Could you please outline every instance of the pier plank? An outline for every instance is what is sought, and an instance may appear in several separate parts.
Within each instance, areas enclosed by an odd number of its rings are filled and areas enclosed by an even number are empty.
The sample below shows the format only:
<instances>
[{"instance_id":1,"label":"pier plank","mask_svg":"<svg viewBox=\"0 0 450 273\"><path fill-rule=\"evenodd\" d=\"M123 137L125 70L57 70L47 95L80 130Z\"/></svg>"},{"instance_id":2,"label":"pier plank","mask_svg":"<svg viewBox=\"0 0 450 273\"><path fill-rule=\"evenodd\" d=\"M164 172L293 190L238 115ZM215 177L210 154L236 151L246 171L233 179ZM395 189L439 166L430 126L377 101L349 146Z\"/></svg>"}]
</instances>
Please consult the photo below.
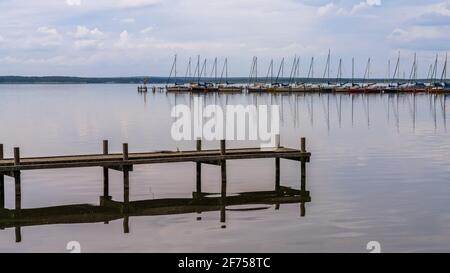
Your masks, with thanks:
<instances>
[{"instance_id":1,"label":"pier plank","mask_svg":"<svg viewBox=\"0 0 450 273\"><path fill-rule=\"evenodd\" d=\"M5 173L13 171L27 170L48 169L86 167L101 167L116 166L163 163L190 162L212 162L222 160L245 159L270 158L303 159L301 158L309 159L311 154L304 151L288 148L281 147L273 150L264 150L257 148L227 149L226 154L222 154L220 150L182 151L163 151L140 153L129 153L127 159L124 159L123 153L107 154L78 155L62 156L40 157L20 158L20 162L18 165L12 158L0 160L0 172Z\"/></svg>"}]
</instances>

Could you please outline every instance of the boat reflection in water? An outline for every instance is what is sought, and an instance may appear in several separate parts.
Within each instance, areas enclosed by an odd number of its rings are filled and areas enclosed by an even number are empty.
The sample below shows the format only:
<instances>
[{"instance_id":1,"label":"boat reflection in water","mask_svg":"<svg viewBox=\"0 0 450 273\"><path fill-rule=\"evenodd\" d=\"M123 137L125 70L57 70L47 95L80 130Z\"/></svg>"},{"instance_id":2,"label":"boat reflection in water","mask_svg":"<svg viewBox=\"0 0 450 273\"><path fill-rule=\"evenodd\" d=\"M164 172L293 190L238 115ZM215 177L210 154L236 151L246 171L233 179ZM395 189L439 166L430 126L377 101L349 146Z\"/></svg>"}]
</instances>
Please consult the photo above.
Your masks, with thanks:
<instances>
[{"instance_id":1,"label":"boat reflection in water","mask_svg":"<svg viewBox=\"0 0 450 273\"><path fill-rule=\"evenodd\" d=\"M248 211L268 209L271 207L260 205L273 205L278 210L281 204L300 204L300 217L306 216L306 203L311 202L310 192L306 190L306 184L303 180L301 190L281 186L274 191L247 192L223 197L223 195L198 192L193 192L193 198L162 199L126 202L113 201L110 197L100 196L100 206L83 204L16 210L0 209L0 229L15 228L16 242L22 242L21 227L64 224L101 223L107 224L111 221L123 219L123 233L130 233L129 222L131 217L171 215L197 213L197 221L201 220L200 214L203 212L220 211L221 228L226 228L226 211ZM248 208L248 205L257 205L253 208ZM238 206L246 206L241 208Z\"/></svg>"}]
</instances>

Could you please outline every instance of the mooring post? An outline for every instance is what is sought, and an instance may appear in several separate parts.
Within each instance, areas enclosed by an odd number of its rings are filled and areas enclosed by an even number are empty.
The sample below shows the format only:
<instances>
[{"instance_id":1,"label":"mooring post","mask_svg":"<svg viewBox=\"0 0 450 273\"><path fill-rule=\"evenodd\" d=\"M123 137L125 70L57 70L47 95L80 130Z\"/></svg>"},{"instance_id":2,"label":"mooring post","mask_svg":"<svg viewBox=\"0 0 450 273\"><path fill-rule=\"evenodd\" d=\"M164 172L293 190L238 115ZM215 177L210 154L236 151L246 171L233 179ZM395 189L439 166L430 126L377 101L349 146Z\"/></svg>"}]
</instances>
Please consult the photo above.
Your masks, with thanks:
<instances>
[{"instance_id":1,"label":"mooring post","mask_svg":"<svg viewBox=\"0 0 450 273\"><path fill-rule=\"evenodd\" d=\"M16 215L20 215L21 205L21 172L19 171L14 171L15 189L15 211ZM20 150L17 146L14 149L14 166L19 166L20 164Z\"/></svg>"},{"instance_id":2,"label":"mooring post","mask_svg":"<svg viewBox=\"0 0 450 273\"><path fill-rule=\"evenodd\" d=\"M103 167L103 174L104 182L103 186L104 188L103 196L105 199L109 199L109 170L107 167ZM108 140L103 140L103 155L108 155L109 153Z\"/></svg>"},{"instance_id":3,"label":"mooring post","mask_svg":"<svg viewBox=\"0 0 450 273\"><path fill-rule=\"evenodd\" d=\"M5 207L5 193L4 180L4 176L1 172L0 174L0 209L4 209ZM0 144L0 159L1 161L4 157L4 155L3 144Z\"/></svg>"},{"instance_id":4,"label":"mooring post","mask_svg":"<svg viewBox=\"0 0 450 273\"><path fill-rule=\"evenodd\" d=\"M303 156L302 155L301 162L301 192L306 192L306 158ZM301 138L301 152L306 153L306 140L305 138Z\"/></svg>"},{"instance_id":5,"label":"mooring post","mask_svg":"<svg viewBox=\"0 0 450 273\"><path fill-rule=\"evenodd\" d=\"M124 210L127 211L128 211L129 205L129 166L124 164L123 169L124 189L124 199L123 197L124 203ZM129 144L125 143L123 145L123 160L126 161L128 160L128 145Z\"/></svg>"},{"instance_id":6,"label":"mooring post","mask_svg":"<svg viewBox=\"0 0 450 273\"><path fill-rule=\"evenodd\" d=\"M197 162L196 165L196 187L197 197L200 197L202 191L201 178L201 171L202 167L200 162ZM201 151L202 149L202 143L201 139L198 139L197 141L197 145L196 149L197 151Z\"/></svg>"}]
</instances>

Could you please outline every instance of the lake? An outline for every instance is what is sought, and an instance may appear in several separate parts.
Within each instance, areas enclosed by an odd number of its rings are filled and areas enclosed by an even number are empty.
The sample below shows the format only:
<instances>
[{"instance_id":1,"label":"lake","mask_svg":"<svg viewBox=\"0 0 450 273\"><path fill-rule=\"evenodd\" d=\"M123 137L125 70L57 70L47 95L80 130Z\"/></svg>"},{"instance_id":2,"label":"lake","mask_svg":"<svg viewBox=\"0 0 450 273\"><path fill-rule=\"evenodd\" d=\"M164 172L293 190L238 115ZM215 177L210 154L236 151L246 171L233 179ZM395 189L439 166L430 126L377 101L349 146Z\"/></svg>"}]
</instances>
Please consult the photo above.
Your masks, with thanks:
<instances>
[{"instance_id":1,"label":"lake","mask_svg":"<svg viewBox=\"0 0 450 273\"><path fill-rule=\"evenodd\" d=\"M366 246L369 241L379 241L383 252L413 252L450 251L450 167L449 96L425 94L277 94L204 94L204 101L211 104L276 104L281 108L281 145L299 149L301 137L306 137L308 150L313 154L307 168L307 186L312 201L305 204L305 216L301 217L299 203L272 205L250 204L226 209L226 229L220 221L220 211L133 217L129 218L129 233L124 233L123 218L109 222L45 225L21 227L21 242L16 243L15 228L0 229L0 252L68 252L65 245L73 240L79 242L83 252L367 252ZM195 149L195 141L173 141L171 135L171 127L174 121L170 114L173 106L180 104L190 105L193 96L188 94L138 93L135 85L0 85L0 142L5 146L5 156L11 157L14 146L20 146L22 157L57 155L102 153L102 140L109 139L111 152L121 152L123 142L129 143L130 152ZM98 168L26 171L22 173L22 209L78 204L98 205L103 191L102 169ZM130 200L149 200L167 198L191 198L195 188L196 175L194 163L135 166L130 176ZM273 159L229 161L228 166L228 194L274 190L275 166ZM281 185L296 189L300 188L300 168L298 162L281 160ZM215 193L220 192L220 167L205 164L203 168L203 191ZM110 194L118 201L123 197L121 173L110 171ZM14 184L11 178L5 176L6 208L14 208ZM228 141L227 147L257 147L258 143L251 141ZM219 148L219 142L205 142L204 148Z\"/></svg>"}]
</instances>

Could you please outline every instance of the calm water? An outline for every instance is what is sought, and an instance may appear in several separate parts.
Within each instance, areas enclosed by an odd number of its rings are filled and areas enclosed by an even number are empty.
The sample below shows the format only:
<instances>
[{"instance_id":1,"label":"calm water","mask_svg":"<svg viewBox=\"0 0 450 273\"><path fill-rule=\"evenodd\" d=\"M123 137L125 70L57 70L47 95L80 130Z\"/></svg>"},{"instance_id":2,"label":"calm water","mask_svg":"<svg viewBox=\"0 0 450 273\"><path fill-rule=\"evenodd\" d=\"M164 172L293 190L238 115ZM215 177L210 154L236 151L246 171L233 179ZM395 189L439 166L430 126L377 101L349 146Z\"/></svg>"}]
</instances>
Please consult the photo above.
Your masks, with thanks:
<instances>
[{"instance_id":1,"label":"calm water","mask_svg":"<svg viewBox=\"0 0 450 273\"><path fill-rule=\"evenodd\" d=\"M84 252L231 252L365 252L368 241L379 241L384 252L450 251L450 135L447 118L450 113L450 97L429 95L298 95L209 95L205 97L206 103L229 104L280 104L282 111L282 145L299 148L299 137L305 136L313 156L307 172L307 186L313 201L306 204L306 217L300 217L300 204L282 204L278 210L269 205L262 210L227 210L226 229L221 228L219 211L201 213L201 221L197 221L198 213L189 214L130 217L130 234L123 233L123 220L101 223L21 227L22 242L16 244L14 227L0 231L0 252L67 252L66 245L68 241L79 241ZM172 120L170 112L172 106L179 103L190 104L191 96L158 93L138 94L134 85L0 85L0 142L5 145L6 156L11 156L12 147L20 145L22 156L77 154L101 152L101 140L110 139L110 151L120 152L122 142L129 142L131 152L158 150L193 149L195 142L174 142L170 135ZM22 172L22 208L34 208L73 204L98 204L102 189L102 171L98 168ZM164 198L190 198L195 188L195 165L191 163L136 166L131 176L131 201ZM231 161L228 166L228 193L272 190L274 186L274 160ZM298 162L282 161L281 172L282 185L300 188L300 168ZM218 192L220 188L220 168L213 166L204 166L203 187L205 192ZM111 171L111 194L117 201L122 199L122 175ZM12 178L6 178L6 207L14 208ZM255 146L259 143L228 142L229 147ZM218 142L205 143L208 148L218 147ZM262 205L246 205L245 208L256 208Z\"/></svg>"}]
</instances>

